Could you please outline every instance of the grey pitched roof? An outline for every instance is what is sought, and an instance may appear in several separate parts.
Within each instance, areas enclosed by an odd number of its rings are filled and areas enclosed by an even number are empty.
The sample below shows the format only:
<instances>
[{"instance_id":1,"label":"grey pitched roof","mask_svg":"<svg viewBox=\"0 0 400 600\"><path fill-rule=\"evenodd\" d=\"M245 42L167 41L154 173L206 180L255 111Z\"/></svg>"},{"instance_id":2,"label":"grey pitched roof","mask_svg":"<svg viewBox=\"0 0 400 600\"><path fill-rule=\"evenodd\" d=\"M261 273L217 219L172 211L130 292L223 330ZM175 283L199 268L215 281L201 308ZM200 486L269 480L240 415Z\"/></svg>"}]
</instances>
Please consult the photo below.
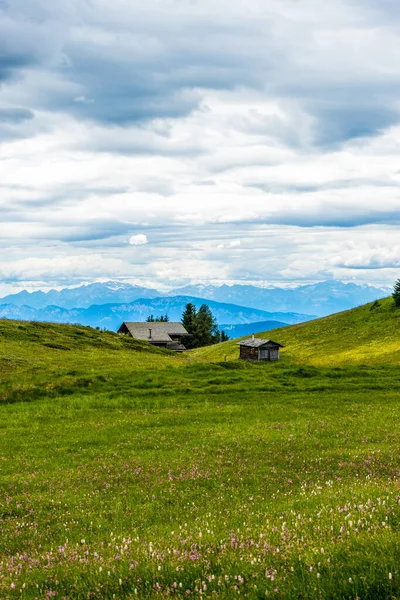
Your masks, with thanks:
<instances>
[{"instance_id":1,"label":"grey pitched roof","mask_svg":"<svg viewBox=\"0 0 400 600\"><path fill-rule=\"evenodd\" d=\"M279 347L283 347L282 345L278 343L271 340L267 340L259 338L248 338L248 339L238 342L237 345L245 346L250 347L257 348L267 344L273 344Z\"/></svg>"},{"instance_id":2,"label":"grey pitched roof","mask_svg":"<svg viewBox=\"0 0 400 600\"><path fill-rule=\"evenodd\" d=\"M188 333L181 323L177 322L124 322L124 323L132 337L142 340L157 342L172 342L171 335L188 336ZM151 339L150 336L150 328L151 330Z\"/></svg>"}]
</instances>

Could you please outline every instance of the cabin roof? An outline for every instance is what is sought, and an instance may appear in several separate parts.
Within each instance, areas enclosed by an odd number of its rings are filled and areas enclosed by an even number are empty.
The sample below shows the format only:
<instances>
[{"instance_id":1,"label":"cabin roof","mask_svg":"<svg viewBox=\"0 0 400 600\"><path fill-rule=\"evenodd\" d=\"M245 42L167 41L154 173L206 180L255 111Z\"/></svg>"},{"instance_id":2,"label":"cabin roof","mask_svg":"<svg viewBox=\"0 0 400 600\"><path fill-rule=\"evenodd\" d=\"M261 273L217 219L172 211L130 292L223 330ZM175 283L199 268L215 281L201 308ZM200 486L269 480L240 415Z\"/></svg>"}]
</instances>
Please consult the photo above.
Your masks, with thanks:
<instances>
[{"instance_id":1,"label":"cabin roof","mask_svg":"<svg viewBox=\"0 0 400 600\"><path fill-rule=\"evenodd\" d=\"M179 335L180 336L189 336L188 332L180 322L124 322L121 326L119 332L125 325L129 332L135 339L157 342L173 342L171 336ZM151 330L151 339L150 336L150 328Z\"/></svg>"},{"instance_id":2,"label":"cabin roof","mask_svg":"<svg viewBox=\"0 0 400 600\"><path fill-rule=\"evenodd\" d=\"M271 340L267 340L259 338L248 338L237 343L238 345L243 346L255 348L258 348L268 344L272 344L278 347L282 348L283 346L280 344Z\"/></svg>"}]
</instances>

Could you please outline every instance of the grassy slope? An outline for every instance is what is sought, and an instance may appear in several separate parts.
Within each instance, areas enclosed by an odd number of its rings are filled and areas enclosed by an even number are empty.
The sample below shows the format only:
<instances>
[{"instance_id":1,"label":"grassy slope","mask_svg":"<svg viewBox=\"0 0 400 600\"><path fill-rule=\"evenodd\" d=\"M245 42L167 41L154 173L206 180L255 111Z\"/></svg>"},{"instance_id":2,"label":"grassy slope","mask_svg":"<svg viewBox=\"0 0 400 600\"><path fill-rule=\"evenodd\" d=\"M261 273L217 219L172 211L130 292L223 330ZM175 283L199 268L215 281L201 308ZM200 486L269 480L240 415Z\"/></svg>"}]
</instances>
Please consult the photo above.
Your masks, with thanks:
<instances>
[{"instance_id":1,"label":"grassy slope","mask_svg":"<svg viewBox=\"0 0 400 600\"><path fill-rule=\"evenodd\" d=\"M385 298L377 303L371 303L358 308L306 323L266 332L257 336L282 343L285 347L282 351L282 357L286 361L302 364L316 365L379 364L400 364L400 310L396 309L392 298ZM199 360L223 360L226 355L229 361L238 357L239 351L236 339L221 345L197 350L196 355Z\"/></svg>"},{"instance_id":2,"label":"grassy slope","mask_svg":"<svg viewBox=\"0 0 400 600\"><path fill-rule=\"evenodd\" d=\"M188 597L205 598L290 599L400 599L400 508L399 485L400 429L397 314L386 299L378 308L365 307L308 324L280 330L278 338L287 344L281 363L253 364L217 361L229 351L237 358L237 347L233 343L176 356L112 334L79 327L0 321L0 462L0 598L32 600L58 597L70 600ZM343 333L352 350L353 366L343 359ZM384 358L381 342L387 336L393 345ZM205 363L207 355L215 364Z\"/></svg>"},{"instance_id":3,"label":"grassy slope","mask_svg":"<svg viewBox=\"0 0 400 600\"><path fill-rule=\"evenodd\" d=\"M124 380L133 373L150 369L174 367L182 363L182 356L155 348L145 343L112 333L94 330L88 327L56 324L0 320L0 401L31 399L47 393L60 394L72 393L78 388L88 388L104 383L105 378L113 382L121 376Z\"/></svg>"}]
</instances>

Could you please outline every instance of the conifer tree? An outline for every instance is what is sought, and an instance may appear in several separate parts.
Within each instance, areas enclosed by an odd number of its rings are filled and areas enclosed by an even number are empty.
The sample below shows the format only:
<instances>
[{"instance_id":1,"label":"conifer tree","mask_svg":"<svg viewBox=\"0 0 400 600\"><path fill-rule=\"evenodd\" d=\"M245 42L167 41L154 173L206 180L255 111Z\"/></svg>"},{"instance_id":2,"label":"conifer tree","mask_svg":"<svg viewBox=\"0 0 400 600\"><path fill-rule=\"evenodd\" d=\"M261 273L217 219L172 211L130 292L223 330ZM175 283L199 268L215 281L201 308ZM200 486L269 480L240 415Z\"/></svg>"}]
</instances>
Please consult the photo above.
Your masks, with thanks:
<instances>
[{"instance_id":1,"label":"conifer tree","mask_svg":"<svg viewBox=\"0 0 400 600\"><path fill-rule=\"evenodd\" d=\"M190 338L185 339L185 345L188 349L216 344L222 341L227 341L228 337L224 332L220 332L210 309L206 304L201 305L198 312L194 304L188 303L185 308L181 321L187 332L191 334Z\"/></svg>"},{"instance_id":2,"label":"conifer tree","mask_svg":"<svg viewBox=\"0 0 400 600\"><path fill-rule=\"evenodd\" d=\"M190 349L196 347L197 343L196 344L197 313L195 305L191 303L188 303L185 308L181 321L186 330L192 337L185 339L185 346Z\"/></svg>"},{"instance_id":3,"label":"conifer tree","mask_svg":"<svg viewBox=\"0 0 400 600\"><path fill-rule=\"evenodd\" d=\"M221 333L218 328L216 331L213 337L213 344L217 344L221 343Z\"/></svg>"},{"instance_id":4,"label":"conifer tree","mask_svg":"<svg viewBox=\"0 0 400 600\"><path fill-rule=\"evenodd\" d=\"M197 324L195 336L196 337L197 345L200 346L213 345L217 330L217 326L216 322L208 305L204 304L201 305L197 314Z\"/></svg>"},{"instance_id":5,"label":"conifer tree","mask_svg":"<svg viewBox=\"0 0 400 600\"><path fill-rule=\"evenodd\" d=\"M146 322L169 322L169 318L167 314L159 317L155 317L152 314L147 317Z\"/></svg>"},{"instance_id":6,"label":"conifer tree","mask_svg":"<svg viewBox=\"0 0 400 600\"><path fill-rule=\"evenodd\" d=\"M393 291L392 296L394 300L396 307L400 307L400 279L398 279L395 284L394 286L394 290Z\"/></svg>"}]
</instances>

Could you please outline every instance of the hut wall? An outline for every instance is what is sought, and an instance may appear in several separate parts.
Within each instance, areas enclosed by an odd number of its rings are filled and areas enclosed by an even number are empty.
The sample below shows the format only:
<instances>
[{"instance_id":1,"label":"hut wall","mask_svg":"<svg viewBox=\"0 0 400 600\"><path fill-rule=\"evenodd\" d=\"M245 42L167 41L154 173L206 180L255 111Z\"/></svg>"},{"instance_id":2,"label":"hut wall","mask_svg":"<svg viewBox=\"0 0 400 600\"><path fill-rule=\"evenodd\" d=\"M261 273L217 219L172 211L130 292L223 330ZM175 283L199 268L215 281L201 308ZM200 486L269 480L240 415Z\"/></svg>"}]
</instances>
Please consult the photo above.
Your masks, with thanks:
<instances>
[{"instance_id":1,"label":"hut wall","mask_svg":"<svg viewBox=\"0 0 400 600\"><path fill-rule=\"evenodd\" d=\"M275 360L279 360L279 348L274 348L276 349L270 349L269 354L270 352L270 355L269 360L273 361Z\"/></svg>"},{"instance_id":2,"label":"hut wall","mask_svg":"<svg viewBox=\"0 0 400 600\"><path fill-rule=\"evenodd\" d=\"M243 360L251 360L258 361L258 348L254 348L245 346L240 346L240 358Z\"/></svg>"},{"instance_id":3,"label":"hut wall","mask_svg":"<svg viewBox=\"0 0 400 600\"><path fill-rule=\"evenodd\" d=\"M259 359L261 360L270 361L274 361L279 360L279 347L272 345L268 345L261 347L259 351L260 355Z\"/></svg>"}]
</instances>

